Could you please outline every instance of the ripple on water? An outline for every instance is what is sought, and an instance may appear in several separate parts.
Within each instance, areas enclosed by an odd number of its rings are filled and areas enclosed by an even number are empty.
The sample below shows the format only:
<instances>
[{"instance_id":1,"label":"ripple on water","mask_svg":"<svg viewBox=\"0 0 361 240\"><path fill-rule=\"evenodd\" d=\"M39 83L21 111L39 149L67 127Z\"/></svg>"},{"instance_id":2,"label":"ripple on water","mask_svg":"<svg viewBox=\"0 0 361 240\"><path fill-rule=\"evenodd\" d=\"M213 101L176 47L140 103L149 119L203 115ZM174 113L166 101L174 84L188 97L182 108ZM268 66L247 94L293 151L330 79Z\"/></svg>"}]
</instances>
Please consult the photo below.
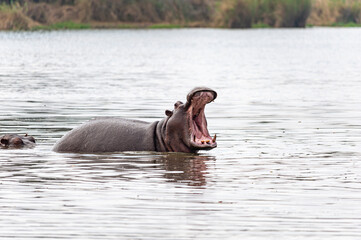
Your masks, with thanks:
<instances>
[{"instance_id":1,"label":"ripple on water","mask_svg":"<svg viewBox=\"0 0 361 240\"><path fill-rule=\"evenodd\" d=\"M146 30L106 30L38 32L0 32L0 100L0 133L27 133L37 138L37 147L32 149L0 151L0 238L30 239L34 238L101 239L354 239L360 238L360 155L360 74L361 65L359 40L361 31L357 29L312 28L299 30L279 29L234 31L230 30L192 29L152 31ZM217 134L218 148L198 155L137 152L102 154L60 154L52 152L51 148L58 139L72 128L95 117L124 117L147 121L153 121L163 118L165 109L171 109L177 100L185 101L186 94L192 87L202 85L208 86L218 91L216 102L205 107L210 134Z\"/></svg>"}]
</instances>

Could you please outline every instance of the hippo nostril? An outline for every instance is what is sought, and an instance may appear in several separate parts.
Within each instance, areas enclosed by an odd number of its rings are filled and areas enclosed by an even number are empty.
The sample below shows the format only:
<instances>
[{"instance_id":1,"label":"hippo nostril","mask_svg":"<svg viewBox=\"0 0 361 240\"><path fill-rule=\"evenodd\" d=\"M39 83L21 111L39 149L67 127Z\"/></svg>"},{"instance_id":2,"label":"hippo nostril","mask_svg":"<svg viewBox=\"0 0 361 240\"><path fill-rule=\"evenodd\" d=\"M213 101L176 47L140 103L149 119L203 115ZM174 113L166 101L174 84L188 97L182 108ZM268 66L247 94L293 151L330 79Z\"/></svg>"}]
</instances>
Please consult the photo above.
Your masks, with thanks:
<instances>
[{"instance_id":1,"label":"hippo nostril","mask_svg":"<svg viewBox=\"0 0 361 240\"><path fill-rule=\"evenodd\" d=\"M8 139L2 138L1 140L1 144L6 145L10 144L9 143Z\"/></svg>"},{"instance_id":2,"label":"hippo nostril","mask_svg":"<svg viewBox=\"0 0 361 240\"><path fill-rule=\"evenodd\" d=\"M193 96L193 97L197 97L201 96L201 93L203 92L196 92Z\"/></svg>"}]
</instances>

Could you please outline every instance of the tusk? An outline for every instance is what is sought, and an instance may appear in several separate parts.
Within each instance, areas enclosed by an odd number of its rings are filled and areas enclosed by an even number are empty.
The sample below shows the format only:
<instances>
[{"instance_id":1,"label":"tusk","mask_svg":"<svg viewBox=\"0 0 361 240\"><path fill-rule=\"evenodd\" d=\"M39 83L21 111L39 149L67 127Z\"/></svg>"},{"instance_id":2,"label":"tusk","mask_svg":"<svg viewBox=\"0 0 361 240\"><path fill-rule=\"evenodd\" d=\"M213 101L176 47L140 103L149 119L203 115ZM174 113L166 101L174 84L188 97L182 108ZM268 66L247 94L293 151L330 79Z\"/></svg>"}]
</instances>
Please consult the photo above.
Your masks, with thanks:
<instances>
[{"instance_id":1,"label":"tusk","mask_svg":"<svg viewBox=\"0 0 361 240\"><path fill-rule=\"evenodd\" d=\"M212 140L213 143L216 142L216 134L215 134Z\"/></svg>"}]
</instances>

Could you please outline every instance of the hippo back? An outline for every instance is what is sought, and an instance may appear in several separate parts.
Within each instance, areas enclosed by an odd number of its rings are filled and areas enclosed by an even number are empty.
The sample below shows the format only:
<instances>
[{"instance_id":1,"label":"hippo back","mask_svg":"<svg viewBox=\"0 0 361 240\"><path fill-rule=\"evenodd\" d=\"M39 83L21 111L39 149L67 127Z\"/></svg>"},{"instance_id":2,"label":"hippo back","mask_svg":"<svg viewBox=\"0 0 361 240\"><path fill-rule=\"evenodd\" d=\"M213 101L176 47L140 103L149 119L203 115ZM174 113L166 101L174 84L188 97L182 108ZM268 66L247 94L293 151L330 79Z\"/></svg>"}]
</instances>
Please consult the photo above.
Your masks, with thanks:
<instances>
[{"instance_id":1,"label":"hippo back","mask_svg":"<svg viewBox=\"0 0 361 240\"><path fill-rule=\"evenodd\" d=\"M154 134L156 126L158 122L150 123L141 121L115 118L106 118L104 119L98 119L90 121L74 129L61 138L54 147L53 150L57 152L82 152L86 153L93 152L106 152L129 151L155 151L155 147Z\"/></svg>"}]
</instances>

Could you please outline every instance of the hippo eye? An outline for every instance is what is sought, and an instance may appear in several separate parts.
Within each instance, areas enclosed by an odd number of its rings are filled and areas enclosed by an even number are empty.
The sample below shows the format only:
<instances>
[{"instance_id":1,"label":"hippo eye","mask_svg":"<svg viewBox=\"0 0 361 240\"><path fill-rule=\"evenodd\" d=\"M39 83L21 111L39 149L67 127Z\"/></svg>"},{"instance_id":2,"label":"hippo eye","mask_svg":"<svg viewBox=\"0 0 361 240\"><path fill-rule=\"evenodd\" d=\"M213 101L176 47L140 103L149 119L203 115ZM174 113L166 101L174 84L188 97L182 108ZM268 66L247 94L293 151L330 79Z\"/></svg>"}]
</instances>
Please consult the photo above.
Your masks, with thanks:
<instances>
[{"instance_id":1,"label":"hippo eye","mask_svg":"<svg viewBox=\"0 0 361 240\"><path fill-rule=\"evenodd\" d=\"M20 138L16 138L13 140L13 144L16 145L22 145L23 143L23 142Z\"/></svg>"},{"instance_id":2,"label":"hippo eye","mask_svg":"<svg viewBox=\"0 0 361 240\"><path fill-rule=\"evenodd\" d=\"M183 102L179 101L177 101L174 105L174 107L175 109L179 107L179 106L183 104Z\"/></svg>"}]
</instances>

